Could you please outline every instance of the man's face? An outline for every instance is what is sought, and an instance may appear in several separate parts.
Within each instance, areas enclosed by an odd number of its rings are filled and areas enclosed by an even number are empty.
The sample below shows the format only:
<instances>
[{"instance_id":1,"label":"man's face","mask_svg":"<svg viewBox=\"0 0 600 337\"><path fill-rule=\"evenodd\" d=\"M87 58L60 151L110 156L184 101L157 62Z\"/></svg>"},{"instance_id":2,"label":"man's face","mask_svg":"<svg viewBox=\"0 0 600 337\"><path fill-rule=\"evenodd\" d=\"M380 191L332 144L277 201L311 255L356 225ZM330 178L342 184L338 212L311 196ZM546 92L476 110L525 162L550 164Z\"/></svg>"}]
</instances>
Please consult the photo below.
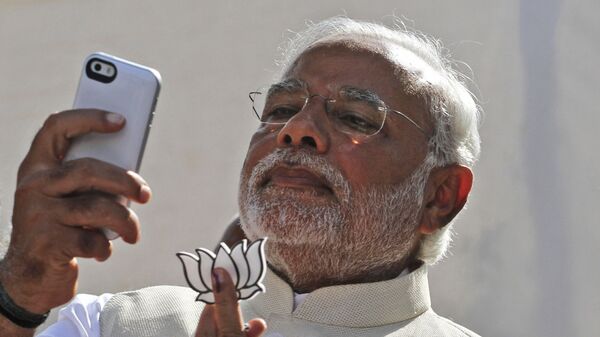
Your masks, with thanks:
<instances>
[{"instance_id":1,"label":"man's face","mask_svg":"<svg viewBox=\"0 0 600 337\"><path fill-rule=\"evenodd\" d=\"M321 254L340 255L352 259L351 251L368 250L376 256L369 258L370 264L377 264L377 255L387 255L395 259L405 257L415 246L417 239L416 228L420 207L419 194L422 190L428 169L420 167L426 155L427 138L408 121L393 113L389 112L382 131L357 143L347 134L337 130L326 113L323 100L318 96L280 128L260 127L252 138L242 172L240 188L240 213L243 227L249 237L269 236L268 255L272 264L282 263L286 259L293 259L293 255L314 252ZM402 82L396 78L393 65L381 56L362 50L350 50L345 47L332 45L313 48L302 55L284 79L294 79L306 84L309 93L332 98L336 93L334 88L349 87L365 89L375 93L392 109L401 111L421 125L426 124L424 107L417 98L403 94ZM396 254L388 250L399 245L406 245ZM341 256L333 256L328 264L337 264Z\"/></svg>"}]
</instances>

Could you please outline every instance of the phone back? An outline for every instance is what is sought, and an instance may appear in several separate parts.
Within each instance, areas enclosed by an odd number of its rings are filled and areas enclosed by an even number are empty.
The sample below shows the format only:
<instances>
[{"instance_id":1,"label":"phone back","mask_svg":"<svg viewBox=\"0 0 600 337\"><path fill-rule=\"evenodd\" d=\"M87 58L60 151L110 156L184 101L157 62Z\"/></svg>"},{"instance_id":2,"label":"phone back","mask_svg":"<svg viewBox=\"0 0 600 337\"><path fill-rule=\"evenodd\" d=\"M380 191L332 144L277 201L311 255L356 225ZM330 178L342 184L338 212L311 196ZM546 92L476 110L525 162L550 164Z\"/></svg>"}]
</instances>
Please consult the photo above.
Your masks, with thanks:
<instances>
[{"instance_id":1,"label":"phone back","mask_svg":"<svg viewBox=\"0 0 600 337\"><path fill-rule=\"evenodd\" d=\"M94 53L85 60L73 108L94 108L118 113L126 117L126 123L123 129L117 133L109 134L92 133L78 138L73 141L67 155L66 160L70 160L85 157L91 157L105 161L129 170L138 171L152 119L160 87L161 76L156 70L140 65L103 53Z\"/></svg>"}]
</instances>

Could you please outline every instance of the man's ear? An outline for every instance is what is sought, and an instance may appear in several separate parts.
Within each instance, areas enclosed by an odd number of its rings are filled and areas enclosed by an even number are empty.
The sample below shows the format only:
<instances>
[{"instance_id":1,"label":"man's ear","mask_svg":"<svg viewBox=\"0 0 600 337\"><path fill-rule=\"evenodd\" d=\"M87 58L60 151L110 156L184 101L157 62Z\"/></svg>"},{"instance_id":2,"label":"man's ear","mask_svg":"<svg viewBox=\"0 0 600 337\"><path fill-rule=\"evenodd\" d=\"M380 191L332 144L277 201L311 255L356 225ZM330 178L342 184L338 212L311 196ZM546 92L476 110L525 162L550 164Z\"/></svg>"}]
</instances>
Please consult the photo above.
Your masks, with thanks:
<instances>
[{"instance_id":1,"label":"man's ear","mask_svg":"<svg viewBox=\"0 0 600 337\"><path fill-rule=\"evenodd\" d=\"M433 169L426 185L424 196L424 205L419 231L423 234L430 234L448 224L462 209L466 203L468 195L472 187L473 177L472 171L468 167L456 164Z\"/></svg>"}]
</instances>

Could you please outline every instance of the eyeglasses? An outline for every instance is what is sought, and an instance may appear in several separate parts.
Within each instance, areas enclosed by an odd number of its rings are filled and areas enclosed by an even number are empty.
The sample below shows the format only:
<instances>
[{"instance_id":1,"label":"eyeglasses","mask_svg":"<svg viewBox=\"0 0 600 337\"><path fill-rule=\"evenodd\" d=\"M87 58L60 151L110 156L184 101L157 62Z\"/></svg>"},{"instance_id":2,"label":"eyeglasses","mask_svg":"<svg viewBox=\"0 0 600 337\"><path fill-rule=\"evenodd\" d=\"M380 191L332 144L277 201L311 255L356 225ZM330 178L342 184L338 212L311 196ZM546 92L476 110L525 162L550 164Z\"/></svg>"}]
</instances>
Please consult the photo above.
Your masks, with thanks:
<instances>
[{"instance_id":1,"label":"eyeglasses","mask_svg":"<svg viewBox=\"0 0 600 337\"><path fill-rule=\"evenodd\" d=\"M321 98L324 102L327 115L333 126L338 130L349 135L354 140L363 140L378 133L383 127L388 112L393 112L403 117L425 135L427 135L426 131L418 124L404 113L389 108L373 91L347 86L340 88L333 97L327 97L317 94L309 94L306 86L296 80L287 80L261 90L250 92L249 97L252 103L253 113L263 125L278 127L284 125L292 118L308 106L313 98Z\"/></svg>"}]
</instances>

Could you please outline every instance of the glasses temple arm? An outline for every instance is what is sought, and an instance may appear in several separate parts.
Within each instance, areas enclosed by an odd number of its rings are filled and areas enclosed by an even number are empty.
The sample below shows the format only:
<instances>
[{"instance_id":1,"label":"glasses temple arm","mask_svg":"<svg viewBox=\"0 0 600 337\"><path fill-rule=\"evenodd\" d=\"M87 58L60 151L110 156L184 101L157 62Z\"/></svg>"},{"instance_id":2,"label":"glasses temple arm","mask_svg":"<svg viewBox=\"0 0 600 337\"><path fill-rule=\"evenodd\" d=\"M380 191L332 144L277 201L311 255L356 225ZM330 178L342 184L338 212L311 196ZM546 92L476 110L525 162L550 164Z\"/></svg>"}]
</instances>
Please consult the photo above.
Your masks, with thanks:
<instances>
[{"instance_id":1,"label":"glasses temple arm","mask_svg":"<svg viewBox=\"0 0 600 337\"><path fill-rule=\"evenodd\" d=\"M399 111L389 109L389 111L391 111L400 115L410 122L411 123L417 128L425 135L427 135L427 132L418 124L412 119L405 114Z\"/></svg>"}]
</instances>

